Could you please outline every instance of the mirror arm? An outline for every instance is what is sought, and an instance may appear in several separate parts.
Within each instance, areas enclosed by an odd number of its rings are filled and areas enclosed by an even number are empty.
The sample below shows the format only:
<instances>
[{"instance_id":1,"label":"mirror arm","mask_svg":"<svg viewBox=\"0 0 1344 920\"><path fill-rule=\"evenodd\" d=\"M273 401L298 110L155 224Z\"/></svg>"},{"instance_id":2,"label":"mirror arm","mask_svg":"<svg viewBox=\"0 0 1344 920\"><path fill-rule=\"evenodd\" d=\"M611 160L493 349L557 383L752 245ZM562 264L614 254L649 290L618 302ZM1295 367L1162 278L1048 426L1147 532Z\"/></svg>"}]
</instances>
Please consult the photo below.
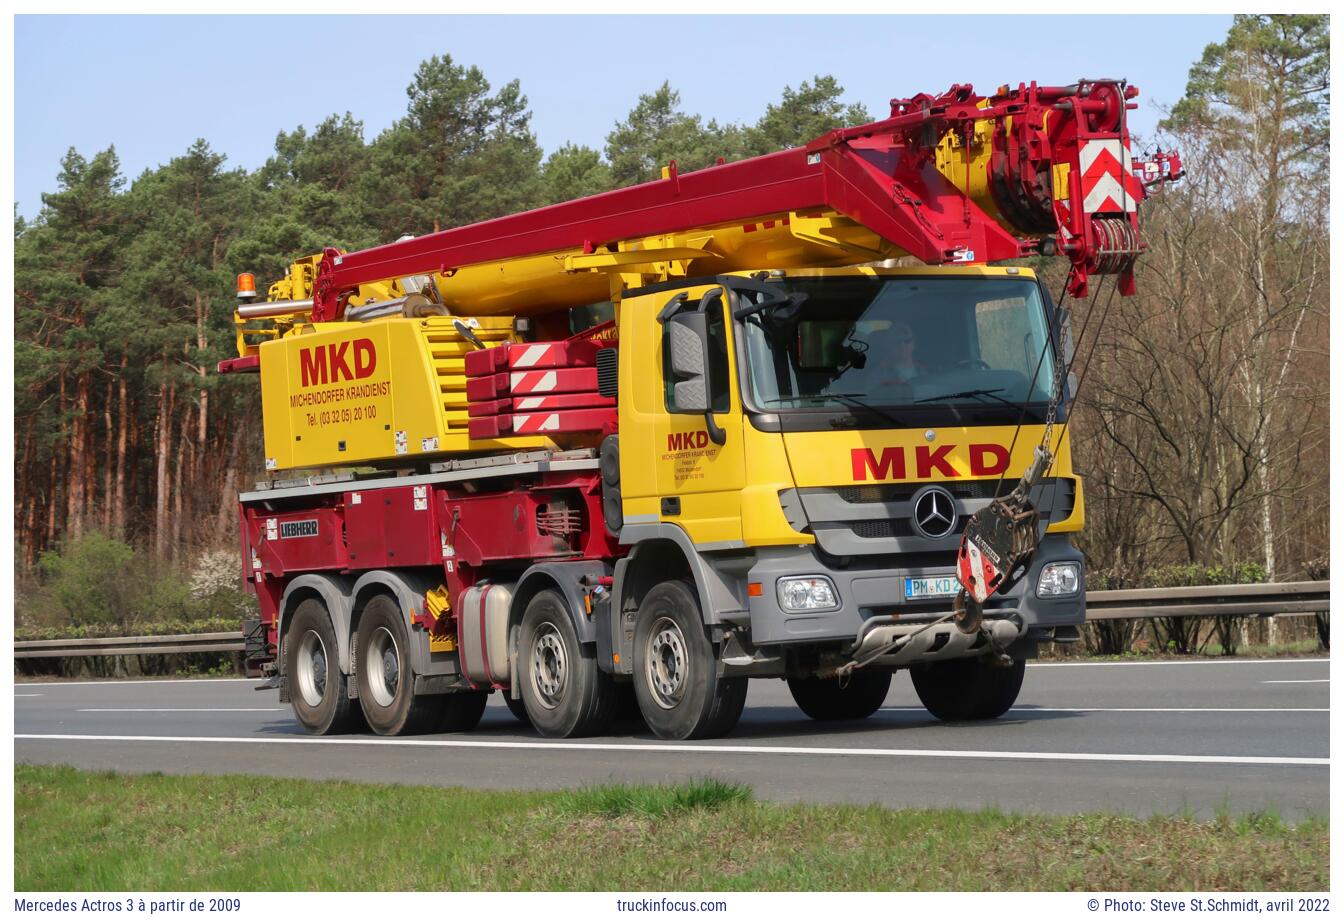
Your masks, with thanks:
<instances>
[{"instance_id":1,"label":"mirror arm","mask_svg":"<svg viewBox=\"0 0 1344 920\"><path fill-rule=\"evenodd\" d=\"M672 317L685 302L687 298L687 292L681 291L668 301L657 315L655 320L661 325L665 325L667 321Z\"/></svg>"},{"instance_id":2,"label":"mirror arm","mask_svg":"<svg viewBox=\"0 0 1344 920\"><path fill-rule=\"evenodd\" d=\"M725 430L720 427L714 417L712 410L707 409L704 414L704 418L707 431L711 441L718 446L722 446L726 443L727 435Z\"/></svg>"}]
</instances>

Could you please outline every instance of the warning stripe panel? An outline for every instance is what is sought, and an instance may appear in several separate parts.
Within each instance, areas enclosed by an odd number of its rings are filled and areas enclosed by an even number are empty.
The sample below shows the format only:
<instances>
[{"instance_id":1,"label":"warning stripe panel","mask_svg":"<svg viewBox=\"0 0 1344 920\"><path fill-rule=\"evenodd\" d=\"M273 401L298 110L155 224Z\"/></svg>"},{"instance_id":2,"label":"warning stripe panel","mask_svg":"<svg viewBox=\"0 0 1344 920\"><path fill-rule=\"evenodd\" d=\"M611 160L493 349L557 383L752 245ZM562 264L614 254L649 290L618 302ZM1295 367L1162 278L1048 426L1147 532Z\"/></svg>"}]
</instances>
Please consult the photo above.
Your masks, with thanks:
<instances>
[{"instance_id":1,"label":"warning stripe panel","mask_svg":"<svg viewBox=\"0 0 1344 920\"><path fill-rule=\"evenodd\" d=\"M1089 213L1134 212L1144 194L1141 180L1134 175L1132 158L1128 147L1119 138L1087 141L1079 149L1079 165L1084 211Z\"/></svg>"},{"instance_id":2,"label":"warning stripe panel","mask_svg":"<svg viewBox=\"0 0 1344 920\"><path fill-rule=\"evenodd\" d=\"M468 398L472 402L503 398L518 395L585 392L597 389L597 372L595 368L563 368L559 369L502 373L468 379L466 390Z\"/></svg>"},{"instance_id":3,"label":"warning stripe panel","mask_svg":"<svg viewBox=\"0 0 1344 920\"><path fill-rule=\"evenodd\" d=\"M479 418L471 418L468 423L468 433L474 439L491 438L514 434L548 434L590 431L614 431L617 424L617 411L609 408L550 412L502 414Z\"/></svg>"},{"instance_id":4,"label":"warning stripe panel","mask_svg":"<svg viewBox=\"0 0 1344 920\"><path fill-rule=\"evenodd\" d=\"M602 396L595 391L579 393L514 397L487 401L473 402L468 405L468 413L472 418L500 414L583 408L614 408L617 404L615 398Z\"/></svg>"},{"instance_id":5,"label":"warning stripe panel","mask_svg":"<svg viewBox=\"0 0 1344 920\"><path fill-rule=\"evenodd\" d=\"M467 353L465 363L466 374L471 377L485 376L507 370L522 370L532 368L558 368L584 366L591 366L595 363L598 344L587 340L569 340L549 342L507 344Z\"/></svg>"}]
</instances>

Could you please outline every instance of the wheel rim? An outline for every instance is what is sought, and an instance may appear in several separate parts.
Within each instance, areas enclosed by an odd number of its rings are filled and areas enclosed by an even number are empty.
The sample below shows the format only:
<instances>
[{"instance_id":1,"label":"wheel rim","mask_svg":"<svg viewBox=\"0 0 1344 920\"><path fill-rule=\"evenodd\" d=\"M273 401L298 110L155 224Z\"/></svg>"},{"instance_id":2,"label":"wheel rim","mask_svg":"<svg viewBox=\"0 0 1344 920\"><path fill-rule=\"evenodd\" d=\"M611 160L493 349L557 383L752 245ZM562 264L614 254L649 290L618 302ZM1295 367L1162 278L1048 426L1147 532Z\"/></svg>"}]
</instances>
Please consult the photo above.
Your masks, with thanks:
<instances>
[{"instance_id":1,"label":"wheel rim","mask_svg":"<svg viewBox=\"0 0 1344 920\"><path fill-rule=\"evenodd\" d=\"M685 639L678 625L670 619L664 617L655 622L646 651L646 673L647 683L654 699L661 708L670 709L676 706L684 696L687 684L687 653Z\"/></svg>"},{"instance_id":2,"label":"wheel rim","mask_svg":"<svg viewBox=\"0 0 1344 920\"><path fill-rule=\"evenodd\" d=\"M327 653L321 637L314 630L308 630L301 639L296 660L296 680L300 694L306 704L312 708L320 705L325 695L327 676Z\"/></svg>"},{"instance_id":3,"label":"wheel rim","mask_svg":"<svg viewBox=\"0 0 1344 920\"><path fill-rule=\"evenodd\" d=\"M547 709L555 709L563 698L567 681L568 669L567 654L564 642L557 629L550 623L540 625L533 641L531 659L531 680L538 702Z\"/></svg>"},{"instance_id":4,"label":"wheel rim","mask_svg":"<svg viewBox=\"0 0 1344 920\"><path fill-rule=\"evenodd\" d=\"M364 657L365 678L375 702L384 707L391 705L397 693L401 667L399 652L396 642L389 630L384 627L378 627L373 633Z\"/></svg>"}]
</instances>

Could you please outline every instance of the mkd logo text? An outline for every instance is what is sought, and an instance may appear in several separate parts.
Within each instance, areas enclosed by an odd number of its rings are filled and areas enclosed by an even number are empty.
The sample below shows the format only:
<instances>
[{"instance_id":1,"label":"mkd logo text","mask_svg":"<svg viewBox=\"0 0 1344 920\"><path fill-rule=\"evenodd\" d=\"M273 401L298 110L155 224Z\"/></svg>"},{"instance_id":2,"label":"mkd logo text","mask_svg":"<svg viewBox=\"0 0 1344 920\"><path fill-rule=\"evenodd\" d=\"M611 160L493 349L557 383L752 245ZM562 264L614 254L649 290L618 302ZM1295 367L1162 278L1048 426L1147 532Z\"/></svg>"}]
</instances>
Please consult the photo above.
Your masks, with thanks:
<instances>
[{"instance_id":1,"label":"mkd logo text","mask_svg":"<svg viewBox=\"0 0 1344 920\"><path fill-rule=\"evenodd\" d=\"M301 386L305 387L366 378L373 374L376 366L376 352L373 341L369 338L299 349Z\"/></svg>"},{"instance_id":2,"label":"mkd logo text","mask_svg":"<svg viewBox=\"0 0 1344 920\"><path fill-rule=\"evenodd\" d=\"M899 447L883 448L879 456L870 448L858 448L851 450L852 477L855 481L874 480L928 479L936 473L943 478L958 478L966 474L950 463L948 456L958 445L948 444L935 447L919 445L913 449L913 477L909 475L906 449ZM969 462L969 475L976 476L998 475L1007 469L1009 460L1008 449L996 444L972 444L968 446Z\"/></svg>"},{"instance_id":3,"label":"mkd logo text","mask_svg":"<svg viewBox=\"0 0 1344 920\"><path fill-rule=\"evenodd\" d=\"M698 431L677 432L669 433L667 437L668 451L675 451L707 448L710 442L708 433L702 430Z\"/></svg>"}]
</instances>

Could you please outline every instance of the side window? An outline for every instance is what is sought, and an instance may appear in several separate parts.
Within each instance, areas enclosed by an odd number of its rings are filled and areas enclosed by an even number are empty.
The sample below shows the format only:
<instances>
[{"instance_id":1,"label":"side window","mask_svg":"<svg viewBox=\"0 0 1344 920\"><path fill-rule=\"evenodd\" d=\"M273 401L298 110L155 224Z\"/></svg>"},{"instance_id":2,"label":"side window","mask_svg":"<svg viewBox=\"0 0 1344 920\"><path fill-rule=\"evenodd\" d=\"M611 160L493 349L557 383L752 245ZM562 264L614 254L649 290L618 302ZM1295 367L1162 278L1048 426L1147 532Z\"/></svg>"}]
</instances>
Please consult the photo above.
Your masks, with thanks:
<instances>
[{"instance_id":1,"label":"side window","mask_svg":"<svg viewBox=\"0 0 1344 920\"><path fill-rule=\"evenodd\" d=\"M720 413L730 411L729 369L728 350L724 304L722 297L707 308L706 324L709 340L709 353L708 370L710 403L713 412ZM670 336L664 333L662 337L661 357L663 374L665 407L670 412L678 412L674 394L674 381L671 373ZM682 310L696 310L699 300L690 300Z\"/></svg>"}]
</instances>

